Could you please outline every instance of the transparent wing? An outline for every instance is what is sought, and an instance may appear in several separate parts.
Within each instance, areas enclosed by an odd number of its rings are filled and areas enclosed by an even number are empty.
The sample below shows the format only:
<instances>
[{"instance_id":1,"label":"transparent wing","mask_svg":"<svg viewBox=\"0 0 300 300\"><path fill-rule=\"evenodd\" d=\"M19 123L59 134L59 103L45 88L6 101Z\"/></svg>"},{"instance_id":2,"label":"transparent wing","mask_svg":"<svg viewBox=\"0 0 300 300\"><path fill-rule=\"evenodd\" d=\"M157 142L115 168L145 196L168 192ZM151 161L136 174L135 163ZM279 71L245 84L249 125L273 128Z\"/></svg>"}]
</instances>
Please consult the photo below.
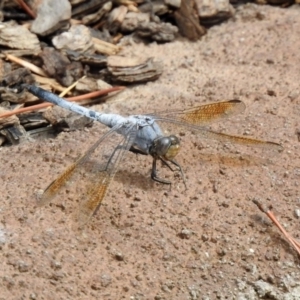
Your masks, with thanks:
<instances>
[{"instance_id":1,"label":"transparent wing","mask_svg":"<svg viewBox=\"0 0 300 300\"><path fill-rule=\"evenodd\" d=\"M207 129L201 126L206 125L218 120L224 119L242 112L245 110L245 104L239 100L228 100L230 101L219 102L198 106L190 109L173 111L168 111L161 113L158 115L151 115L154 119L158 121L171 123L187 127L195 131L203 137L224 142L228 142L251 146L268 148L268 149L281 151L283 149L281 145L273 142L266 141L240 136L231 135L215 132Z\"/></svg>"},{"instance_id":2,"label":"transparent wing","mask_svg":"<svg viewBox=\"0 0 300 300\"><path fill-rule=\"evenodd\" d=\"M272 150L281 151L283 150L283 147L279 144L274 142L266 141L258 139L250 138L242 136L230 135L222 133L215 132L209 130L196 128L196 131L200 133L203 137L212 139L224 142L228 142L232 143L245 145L250 146L260 147Z\"/></svg>"},{"instance_id":3,"label":"transparent wing","mask_svg":"<svg viewBox=\"0 0 300 300\"><path fill-rule=\"evenodd\" d=\"M98 210L105 195L109 185L113 178L118 168L119 164L132 145L135 140L137 133L137 125L131 125L127 130L127 134L123 137L117 148L113 149L113 150L106 164L103 169L99 169L96 171L95 178L90 184L91 188L88 190L88 194L86 198L80 207L78 214L78 222L80 227L86 224L92 216Z\"/></svg>"},{"instance_id":4,"label":"transparent wing","mask_svg":"<svg viewBox=\"0 0 300 300\"><path fill-rule=\"evenodd\" d=\"M40 199L39 204L43 205L50 202L62 189L71 178L76 182L76 191L73 198L79 198L80 206L77 216L79 224L84 225L95 212L100 205L105 195L109 185L118 168L119 163L134 141L137 133L136 125L131 124L126 127L126 136L117 133L118 129L126 125L122 124L114 127L105 134L74 163L67 168L63 173L50 184L44 192Z\"/></svg>"},{"instance_id":5,"label":"transparent wing","mask_svg":"<svg viewBox=\"0 0 300 300\"><path fill-rule=\"evenodd\" d=\"M152 116L154 119L162 121L169 121L177 123L185 123L193 125L203 126L218 120L227 118L233 115L239 114L244 111L246 106L242 101L238 100L230 100L226 101L213 103L197 106L189 109L160 112L158 115L154 114Z\"/></svg>"}]
</instances>

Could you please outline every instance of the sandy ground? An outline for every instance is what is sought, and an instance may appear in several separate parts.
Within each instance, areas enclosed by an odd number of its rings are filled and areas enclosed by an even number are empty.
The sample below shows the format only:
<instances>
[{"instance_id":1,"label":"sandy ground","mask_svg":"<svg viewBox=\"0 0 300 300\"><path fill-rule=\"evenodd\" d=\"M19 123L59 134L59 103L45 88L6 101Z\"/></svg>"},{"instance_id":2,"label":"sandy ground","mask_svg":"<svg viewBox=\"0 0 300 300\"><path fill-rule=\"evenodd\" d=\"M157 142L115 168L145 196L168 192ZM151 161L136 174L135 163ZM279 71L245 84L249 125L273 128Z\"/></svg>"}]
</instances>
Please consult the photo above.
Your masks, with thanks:
<instances>
[{"instance_id":1,"label":"sandy ground","mask_svg":"<svg viewBox=\"0 0 300 300\"><path fill-rule=\"evenodd\" d=\"M210 29L202 40L194 43L182 39L165 45L133 43L125 47L124 54L143 57L153 56L164 63L164 72L157 81L132 87L106 103L93 108L102 111L130 114L180 108L228 99L240 99L248 105L245 113L213 125L212 128L227 133L245 135L281 143L284 147L283 153L201 140L197 134L183 129L178 131L183 146L177 160L183 167L187 180L187 191L179 176L162 167L159 175L173 181L172 189L150 180L151 157L137 156L129 152L121 167L100 210L82 232L73 229L72 212L79 208L76 199L76 184L71 185L50 204L41 208L36 206L36 197L52 180L107 130L100 123L81 131L62 133L53 139L31 141L21 145L0 148L0 181L1 185L0 226L0 299L260 299L300 299L300 282L299 257L276 229L251 201L255 197L274 207L273 211L292 235L299 239L300 180L299 135L300 96L299 92L300 38L300 6L281 9L276 7L247 5L239 9L235 19Z\"/></svg>"}]
</instances>

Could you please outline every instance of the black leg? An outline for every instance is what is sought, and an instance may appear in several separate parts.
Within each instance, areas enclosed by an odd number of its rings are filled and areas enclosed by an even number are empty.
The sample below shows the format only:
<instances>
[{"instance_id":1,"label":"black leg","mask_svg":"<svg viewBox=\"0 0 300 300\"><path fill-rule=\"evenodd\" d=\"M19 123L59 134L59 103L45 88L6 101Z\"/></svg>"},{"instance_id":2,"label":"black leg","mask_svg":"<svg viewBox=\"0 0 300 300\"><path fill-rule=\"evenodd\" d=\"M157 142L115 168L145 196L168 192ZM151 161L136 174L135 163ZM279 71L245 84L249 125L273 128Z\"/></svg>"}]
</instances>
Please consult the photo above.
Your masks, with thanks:
<instances>
[{"instance_id":1,"label":"black leg","mask_svg":"<svg viewBox=\"0 0 300 300\"><path fill-rule=\"evenodd\" d=\"M186 183L186 179L183 171L179 163L178 163L174 160L170 160L170 162L174 164L179 170L181 174L182 179L184 183L186 190L187 188Z\"/></svg>"},{"instance_id":2,"label":"black leg","mask_svg":"<svg viewBox=\"0 0 300 300\"><path fill-rule=\"evenodd\" d=\"M181 173L181 177L184 183L186 189L187 189L185 176L181 167L179 163L178 163L174 160L167 161L164 159L160 157L159 159L173 172L175 171L173 169L168 162L170 162L176 166L180 172Z\"/></svg>"},{"instance_id":3,"label":"black leg","mask_svg":"<svg viewBox=\"0 0 300 300\"><path fill-rule=\"evenodd\" d=\"M152 167L151 176L152 180L159 182L159 183L171 185L171 182L164 179L159 178L157 175L156 168L156 164L157 158L154 158L153 156L153 160Z\"/></svg>"},{"instance_id":4,"label":"black leg","mask_svg":"<svg viewBox=\"0 0 300 300\"><path fill-rule=\"evenodd\" d=\"M168 162L169 161L167 161L164 159L160 157L159 158L163 164L164 165L168 167L172 172L176 172L175 171Z\"/></svg>"}]
</instances>

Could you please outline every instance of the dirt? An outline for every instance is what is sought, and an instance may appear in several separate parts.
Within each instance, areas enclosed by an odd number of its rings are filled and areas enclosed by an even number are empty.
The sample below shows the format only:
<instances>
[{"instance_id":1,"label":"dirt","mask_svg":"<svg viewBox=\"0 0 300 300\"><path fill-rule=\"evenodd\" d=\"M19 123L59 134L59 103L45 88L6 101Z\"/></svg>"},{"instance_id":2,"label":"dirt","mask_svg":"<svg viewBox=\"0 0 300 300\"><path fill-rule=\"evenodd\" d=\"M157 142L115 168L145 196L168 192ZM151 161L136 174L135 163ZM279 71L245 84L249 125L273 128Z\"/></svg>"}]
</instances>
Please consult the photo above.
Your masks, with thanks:
<instances>
[{"instance_id":1,"label":"dirt","mask_svg":"<svg viewBox=\"0 0 300 300\"><path fill-rule=\"evenodd\" d=\"M178 174L160 166L160 175L173 182L171 189L150 180L151 157L128 154L113 182L101 208L83 231L73 230L72 212L78 209L75 184L71 185L49 205L37 207L36 198L57 175L107 130L100 123L81 131L65 132L52 139L35 140L16 146L0 148L1 169L0 244L0 299L260 299L300 299L300 286L299 257L279 232L251 201L255 196L267 205L272 205L275 214L293 237L299 238L300 178L299 138L300 92L299 88L300 42L299 5L284 9L267 6L246 5L239 8L235 18L218 26L211 27L205 37L193 43L181 38L169 44L150 44L136 43L128 37L124 42L123 54L144 57L153 56L164 63L164 72L157 81L130 87L123 92L93 109L125 115L188 107L228 99L241 99L247 106L245 113L212 125L213 129L232 134L245 135L280 143L285 148L281 154L273 151L219 143L198 138L196 133L181 128L178 133L182 147L177 160L182 165L187 181L187 190Z\"/></svg>"}]
</instances>

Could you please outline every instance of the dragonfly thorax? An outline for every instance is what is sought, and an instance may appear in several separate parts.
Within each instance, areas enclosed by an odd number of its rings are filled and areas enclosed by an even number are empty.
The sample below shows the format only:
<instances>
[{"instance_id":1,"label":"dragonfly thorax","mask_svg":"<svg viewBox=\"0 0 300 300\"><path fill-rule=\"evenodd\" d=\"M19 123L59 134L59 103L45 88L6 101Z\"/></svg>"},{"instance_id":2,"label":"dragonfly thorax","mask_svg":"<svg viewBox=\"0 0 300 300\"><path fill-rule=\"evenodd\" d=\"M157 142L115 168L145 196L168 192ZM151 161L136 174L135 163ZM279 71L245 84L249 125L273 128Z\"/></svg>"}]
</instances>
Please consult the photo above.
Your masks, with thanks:
<instances>
[{"instance_id":1,"label":"dragonfly thorax","mask_svg":"<svg viewBox=\"0 0 300 300\"><path fill-rule=\"evenodd\" d=\"M178 138L174 135L170 135L172 136L166 136L160 137L154 140L152 145L150 149L150 154L155 157L162 157L167 160L171 160L176 156L179 151L180 147L180 142Z\"/></svg>"}]
</instances>

